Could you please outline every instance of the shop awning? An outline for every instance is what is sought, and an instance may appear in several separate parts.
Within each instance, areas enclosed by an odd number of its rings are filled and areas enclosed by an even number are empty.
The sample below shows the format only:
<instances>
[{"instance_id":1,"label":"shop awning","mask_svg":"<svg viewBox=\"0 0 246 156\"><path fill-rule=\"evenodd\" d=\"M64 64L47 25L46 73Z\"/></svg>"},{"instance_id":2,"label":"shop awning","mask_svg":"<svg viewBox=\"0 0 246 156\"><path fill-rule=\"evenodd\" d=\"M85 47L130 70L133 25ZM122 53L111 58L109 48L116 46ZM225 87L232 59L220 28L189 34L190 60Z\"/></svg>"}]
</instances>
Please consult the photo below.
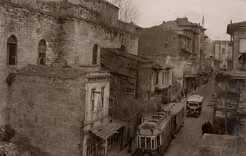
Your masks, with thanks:
<instances>
[{"instance_id":1,"label":"shop awning","mask_svg":"<svg viewBox=\"0 0 246 156\"><path fill-rule=\"evenodd\" d=\"M116 133L118 133L118 131L116 131L125 125L121 122L112 121L102 126L93 128L91 130L92 133L99 137L103 139L106 139L112 135Z\"/></svg>"}]
</instances>

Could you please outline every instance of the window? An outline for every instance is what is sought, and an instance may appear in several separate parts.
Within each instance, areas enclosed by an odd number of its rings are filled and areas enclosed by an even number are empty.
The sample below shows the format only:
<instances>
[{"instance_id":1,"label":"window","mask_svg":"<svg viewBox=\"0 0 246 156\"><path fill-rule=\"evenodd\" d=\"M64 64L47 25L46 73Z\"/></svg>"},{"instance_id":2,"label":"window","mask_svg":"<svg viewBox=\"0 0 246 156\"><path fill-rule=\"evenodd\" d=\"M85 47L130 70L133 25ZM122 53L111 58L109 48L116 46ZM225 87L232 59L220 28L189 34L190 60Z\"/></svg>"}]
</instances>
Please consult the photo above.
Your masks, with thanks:
<instances>
[{"instance_id":1,"label":"window","mask_svg":"<svg viewBox=\"0 0 246 156\"><path fill-rule=\"evenodd\" d=\"M167 69L165 72L165 85L169 85L169 71Z\"/></svg>"},{"instance_id":2,"label":"window","mask_svg":"<svg viewBox=\"0 0 246 156\"><path fill-rule=\"evenodd\" d=\"M162 84L164 84L165 78L165 71L163 71L162 80Z\"/></svg>"},{"instance_id":3,"label":"window","mask_svg":"<svg viewBox=\"0 0 246 156\"><path fill-rule=\"evenodd\" d=\"M102 87L101 90L101 102L103 108L104 106L104 97L105 87Z\"/></svg>"},{"instance_id":4,"label":"window","mask_svg":"<svg viewBox=\"0 0 246 156\"><path fill-rule=\"evenodd\" d=\"M7 64L11 65L15 65L16 64L17 56L17 41L16 37L12 35L12 36L9 37L7 41L7 59L8 57L7 62Z\"/></svg>"},{"instance_id":5,"label":"window","mask_svg":"<svg viewBox=\"0 0 246 156\"><path fill-rule=\"evenodd\" d=\"M96 111L95 110L95 89L91 89L91 100L92 112Z\"/></svg>"},{"instance_id":6,"label":"window","mask_svg":"<svg viewBox=\"0 0 246 156\"><path fill-rule=\"evenodd\" d=\"M155 84L158 84L159 80L159 72L155 72Z\"/></svg>"},{"instance_id":7,"label":"window","mask_svg":"<svg viewBox=\"0 0 246 156\"><path fill-rule=\"evenodd\" d=\"M222 48L222 54L225 54L225 48Z\"/></svg>"},{"instance_id":8,"label":"window","mask_svg":"<svg viewBox=\"0 0 246 156\"><path fill-rule=\"evenodd\" d=\"M141 137L141 148L145 148L145 137Z\"/></svg>"},{"instance_id":9,"label":"window","mask_svg":"<svg viewBox=\"0 0 246 156\"><path fill-rule=\"evenodd\" d=\"M93 54L92 63L93 65L97 65L98 51L98 46L96 43L93 48Z\"/></svg>"},{"instance_id":10,"label":"window","mask_svg":"<svg viewBox=\"0 0 246 156\"><path fill-rule=\"evenodd\" d=\"M38 48L38 64L41 65L45 65L46 59L46 50L47 48L45 40L41 40L39 43Z\"/></svg>"},{"instance_id":11,"label":"window","mask_svg":"<svg viewBox=\"0 0 246 156\"><path fill-rule=\"evenodd\" d=\"M150 137L146 137L146 144L147 148L151 148L151 138Z\"/></svg>"},{"instance_id":12,"label":"window","mask_svg":"<svg viewBox=\"0 0 246 156\"><path fill-rule=\"evenodd\" d=\"M246 39L240 39L239 48L239 52L244 53L246 53Z\"/></svg>"}]
</instances>

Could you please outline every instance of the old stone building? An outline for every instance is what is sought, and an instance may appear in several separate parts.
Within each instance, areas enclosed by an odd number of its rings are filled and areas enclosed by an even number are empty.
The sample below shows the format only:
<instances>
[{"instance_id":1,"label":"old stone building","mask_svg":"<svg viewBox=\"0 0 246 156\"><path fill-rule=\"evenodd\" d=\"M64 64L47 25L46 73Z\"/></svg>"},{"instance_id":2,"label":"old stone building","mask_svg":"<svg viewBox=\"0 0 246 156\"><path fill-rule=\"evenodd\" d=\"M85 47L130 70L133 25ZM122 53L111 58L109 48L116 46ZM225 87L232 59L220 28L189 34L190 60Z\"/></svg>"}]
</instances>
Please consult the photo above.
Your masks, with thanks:
<instances>
[{"instance_id":1,"label":"old stone building","mask_svg":"<svg viewBox=\"0 0 246 156\"><path fill-rule=\"evenodd\" d=\"M82 70L77 70L69 68L58 67L34 66L29 65L18 72L10 88L10 92L8 104L8 114L7 123L21 135L29 139L33 146L45 151L49 155L81 155L84 136L83 127L84 129L84 124L92 123L96 126L99 125L101 120L106 123L108 118L109 80L109 73L101 72L93 72L93 73Z\"/></svg>"},{"instance_id":2,"label":"old stone building","mask_svg":"<svg viewBox=\"0 0 246 156\"><path fill-rule=\"evenodd\" d=\"M199 85L199 78L200 76L199 71L201 67L201 54L203 50L204 35L205 29L198 24L188 21L188 18L178 18L173 21L163 22L163 24L149 28L143 29L138 32L139 38L139 55L145 56L154 60L158 63L162 65L169 65L174 67L173 73L174 75L174 80L177 81L174 85L173 89L173 93L177 93L179 94L183 91L189 91L196 86Z\"/></svg>"},{"instance_id":3,"label":"old stone building","mask_svg":"<svg viewBox=\"0 0 246 156\"><path fill-rule=\"evenodd\" d=\"M84 133L93 133L98 127L111 126L117 130L123 125L113 120L113 123L108 114L109 92L109 73L101 68L100 53L102 48L116 48L125 47L126 53L137 54L138 50L138 39L134 33L139 27L118 20L118 8L103 0L86 0L74 1L70 0L66 1L60 0L39 0L35 1L27 0L2 0L0 3L0 32L1 36L0 43L0 48L2 52L0 55L1 64L0 62L0 94L1 98L0 105L1 125L8 124L12 126L18 134L22 135L28 138L33 145L50 155L81 155L92 154L90 149L94 149L88 143L91 139ZM107 154L107 142L101 151ZM113 131L106 139L117 132Z\"/></svg>"},{"instance_id":4,"label":"old stone building","mask_svg":"<svg viewBox=\"0 0 246 156\"><path fill-rule=\"evenodd\" d=\"M102 68L106 70L111 73L112 78L110 84L110 104L109 113L114 119L118 119L125 122L123 129L118 131L120 139L112 141L110 141L114 143L109 150L110 151L115 152L115 149L121 149L127 145L128 141L131 137L135 137L136 133L137 126L141 123L141 120L148 118L148 114L150 114L157 109L158 105L160 107L163 102L169 100L171 95L172 75L172 69L169 67L163 67L159 65L153 61L149 59L128 53L124 51L124 47L120 48L121 49L103 48L101 51L101 60Z\"/></svg>"}]
</instances>

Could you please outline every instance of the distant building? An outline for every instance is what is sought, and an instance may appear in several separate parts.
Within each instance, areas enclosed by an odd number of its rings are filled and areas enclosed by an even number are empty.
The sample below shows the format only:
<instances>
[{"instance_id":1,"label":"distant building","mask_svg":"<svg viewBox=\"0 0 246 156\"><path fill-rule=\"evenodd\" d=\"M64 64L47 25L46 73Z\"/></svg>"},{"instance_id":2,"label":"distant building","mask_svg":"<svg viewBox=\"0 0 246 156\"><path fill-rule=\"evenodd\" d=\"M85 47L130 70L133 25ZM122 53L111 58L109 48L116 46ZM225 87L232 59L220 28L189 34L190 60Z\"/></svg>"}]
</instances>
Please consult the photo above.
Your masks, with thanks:
<instances>
[{"instance_id":1,"label":"distant building","mask_svg":"<svg viewBox=\"0 0 246 156\"><path fill-rule=\"evenodd\" d=\"M173 75L174 84L173 89L173 94L180 93L184 91L189 92L197 86L199 85L200 78L201 76L199 72L201 67L201 56L204 49L205 36L204 35L205 29L198 24L188 21L188 18L184 17L185 18L178 18L173 21L163 22L163 24L149 28L143 29L138 32L139 40L139 47L138 54L140 55L154 60L161 65L169 65L174 67L173 71L174 77Z\"/></svg>"},{"instance_id":2,"label":"distant building","mask_svg":"<svg viewBox=\"0 0 246 156\"><path fill-rule=\"evenodd\" d=\"M231 69L230 64L230 62L232 58L232 47L230 45L230 41L219 40L215 40L217 41L214 41L214 58L220 61L220 65L219 66L220 70L224 70Z\"/></svg>"}]
</instances>

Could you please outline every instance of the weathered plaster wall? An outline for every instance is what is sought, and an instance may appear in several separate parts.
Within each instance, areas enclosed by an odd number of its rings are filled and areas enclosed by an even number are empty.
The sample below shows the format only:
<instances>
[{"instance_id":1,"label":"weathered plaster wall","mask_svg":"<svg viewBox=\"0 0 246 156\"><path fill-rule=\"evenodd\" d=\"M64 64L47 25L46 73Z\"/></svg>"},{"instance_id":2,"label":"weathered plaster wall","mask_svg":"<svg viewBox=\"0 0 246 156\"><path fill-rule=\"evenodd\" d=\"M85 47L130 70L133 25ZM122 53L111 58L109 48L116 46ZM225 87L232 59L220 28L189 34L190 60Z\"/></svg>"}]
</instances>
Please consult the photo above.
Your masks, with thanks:
<instances>
[{"instance_id":1,"label":"weathered plaster wall","mask_svg":"<svg viewBox=\"0 0 246 156\"><path fill-rule=\"evenodd\" d=\"M84 120L85 104L85 86L84 84L86 80L82 78L78 79L65 80L53 78L48 78L32 76L17 75L11 88L11 93L9 98L8 111L8 122L19 134L27 136L32 144L51 155L62 156L75 155L79 155L81 147L80 148L82 134L81 127Z\"/></svg>"}]
</instances>

